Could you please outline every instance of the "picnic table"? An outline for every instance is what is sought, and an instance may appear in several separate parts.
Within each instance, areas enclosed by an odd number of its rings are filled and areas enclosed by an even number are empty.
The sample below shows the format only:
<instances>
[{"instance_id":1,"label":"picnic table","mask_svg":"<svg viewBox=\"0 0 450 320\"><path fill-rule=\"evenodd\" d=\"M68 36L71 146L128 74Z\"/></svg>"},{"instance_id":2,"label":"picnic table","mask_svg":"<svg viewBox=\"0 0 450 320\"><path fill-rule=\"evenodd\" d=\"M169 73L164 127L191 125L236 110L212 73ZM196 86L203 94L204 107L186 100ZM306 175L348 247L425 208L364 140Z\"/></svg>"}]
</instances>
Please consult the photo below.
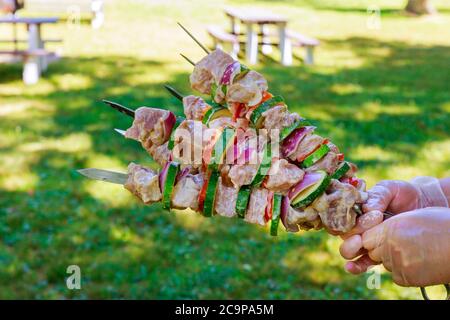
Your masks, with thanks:
<instances>
[{"instance_id":1,"label":"picnic table","mask_svg":"<svg viewBox=\"0 0 450 320\"><path fill-rule=\"evenodd\" d=\"M265 45L270 45L268 42L264 43L265 26L273 25L278 29L279 47L281 54L281 63L284 65L292 65L292 50L291 41L287 33L287 27L288 19L282 16L274 14L266 10L251 9L240 9L228 7L225 11L226 16L230 18L231 22L231 33L237 35L239 34L239 22L246 26L246 43L245 50L246 58L250 64L256 64L258 60L258 27L259 27L263 37L263 49Z\"/></svg>"},{"instance_id":2,"label":"picnic table","mask_svg":"<svg viewBox=\"0 0 450 320\"><path fill-rule=\"evenodd\" d=\"M33 84L37 82L41 74L41 72L46 70L48 65L49 59L52 55L43 48L45 43L42 39L41 34L41 25L46 24L52 24L57 22L59 18L51 17L18 17L13 15L13 16L0 17L0 24L9 24L13 25L18 24L26 24L28 35L28 46L27 50L0 51L0 53L4 54L19 55L23 57L24 61L23 79L26 84Z\"/></svg>"}]
</instances>

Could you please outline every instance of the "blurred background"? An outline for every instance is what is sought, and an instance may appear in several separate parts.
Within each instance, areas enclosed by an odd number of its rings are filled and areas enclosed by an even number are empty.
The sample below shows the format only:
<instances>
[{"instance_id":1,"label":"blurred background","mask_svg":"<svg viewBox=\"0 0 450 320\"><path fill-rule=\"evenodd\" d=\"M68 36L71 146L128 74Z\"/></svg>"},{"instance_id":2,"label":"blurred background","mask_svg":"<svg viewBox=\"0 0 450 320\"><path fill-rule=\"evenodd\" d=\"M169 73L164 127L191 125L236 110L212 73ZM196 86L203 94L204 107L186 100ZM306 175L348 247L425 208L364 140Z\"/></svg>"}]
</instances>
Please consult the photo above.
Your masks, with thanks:
<instances>
[{"instance_id":1,"label":"blurred background","mask_svg":"<svg viewBox=\"0 0 450 320\"><path fill-rule=\"evenodd\" d=\"M222 218L205 219L191 212L166 213L157 205L145 207L120 186L87 180L75 173L74 168L95 167L124 171L131 160L148 166L156 166L137 142L123 139L112 128L128 128L131 120L98 102L104 97L133 108L144 105L166 108L182 114L182 105L164 90L162 84L171 84L185 94L191 92L188 77L193 68L179 56L181 52L197 62L205 54L175 23L180 21L206 45L213 45L205 29L207 24L230 25L222 9L228 6L260 9L288 17L290 28L321 41L314 51L314 65L305 65L302 48L294 48L293 66L280 65L277 51L261 57L254 67L268 79L271 92L284 95L290 109L316 123L320 134L331 138L360 169L359 176L367 180L369 188L381 179L410 179L417 175L450 176L450 2L443 0L431 0L431 14L419 15L405 12L406 0L189 1L132 0L128 1L107 0L102 2L101 14L91 21L91 12L84 17L85 9L74 7L59 9L63 14L56 14L51 6L38 9L27 7L16 12L19 17L60 17L57 23L43 23L40 28L42 39L58 39L44 44L55 59L34 85L25 85L22 78L25 63L37 58L26 54L30 35L24 24L0 23L0 39L25 39L25 41L0 41L0 52L23 51L15 56L0 54L0 125L0 299L102 299L106 298L161 299L420 299L419 289L397 287L382 270L380 289L370 290L366 284L368 274L357 277L345 273L338 249L341 240L322 232L282 233L275 239L268 234L268 230L239 221ZM67 266L76 264L81 267L81 291L66 288Z\"/></svg>"}]
</instances>

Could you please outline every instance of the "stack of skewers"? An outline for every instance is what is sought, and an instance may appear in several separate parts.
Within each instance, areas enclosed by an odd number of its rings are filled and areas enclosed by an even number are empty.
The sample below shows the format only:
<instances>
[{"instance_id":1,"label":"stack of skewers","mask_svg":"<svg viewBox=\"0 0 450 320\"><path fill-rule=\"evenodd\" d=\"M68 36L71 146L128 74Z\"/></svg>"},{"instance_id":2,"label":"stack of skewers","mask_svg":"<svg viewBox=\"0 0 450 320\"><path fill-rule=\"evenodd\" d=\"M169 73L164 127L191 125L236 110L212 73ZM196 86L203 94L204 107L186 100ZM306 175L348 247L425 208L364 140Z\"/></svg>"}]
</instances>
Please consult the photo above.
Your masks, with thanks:
<instances>
[{"instance_id":1,"label":"stack of skewers","mask_svg":"<svg viewBox=\"0 0 450 320\"><path fill-rule=\"evenodd\" d=\"M126 130L116 130L127 138L137 140L162 168L158 171L130 162L127 174L114 173L96 169L83 169L78 171L89 177L122 184L145 204L161 202L165 209L190 209L208 217L216 215L241 218L248 222L264 226L270 224L270 235L276 235L281 224L289 232L324 228L334 234L345 233L355 225L357 215L361 213L361 204L367 200L364 181L356 177L357 166L345 160L344 155L330 140L315 133L316 127L296 113L290 113L284 98L269 92L267 82L261 74L244 66L220 49L210 52L205 48L207 55L195 64L190 79L191 88L209 97L183 96L171 87L165 86L172 94L182 101L185 117L180 117L167 110L147 107L143 107L133 110L110 101L105 101L108 105L134 118L132 126Z\"/></svg>"}]
</instances>

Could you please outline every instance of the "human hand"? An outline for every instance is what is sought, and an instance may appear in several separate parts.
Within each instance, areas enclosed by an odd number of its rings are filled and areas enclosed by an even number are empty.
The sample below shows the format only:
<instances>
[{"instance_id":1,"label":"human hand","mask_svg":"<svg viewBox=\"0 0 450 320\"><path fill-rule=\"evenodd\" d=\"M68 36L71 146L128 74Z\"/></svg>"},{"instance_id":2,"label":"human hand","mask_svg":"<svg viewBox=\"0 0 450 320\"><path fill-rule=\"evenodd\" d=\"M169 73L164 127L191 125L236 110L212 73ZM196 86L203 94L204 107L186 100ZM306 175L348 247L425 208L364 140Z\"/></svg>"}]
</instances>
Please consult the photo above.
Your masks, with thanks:
<instances>
[{"instance_id":1,"label":"human hand","mask_svg":"<svg viewBox=\"0 0 450 320\"><path fill-rule=\"evenodd\" d=\"M363 248L368 252L366 257L374 263L382 263L386 269L392 272L393 281L397 284L403 286L425 286L450 283L450 209L433 207L432 208L420 209L398 215L364 232L361 238Z\"/></svg>"},{"instance_id":2,"label":"human hand","mask_svg":"<svg viewBox=\"0 0 450 320\"><path fill-rule=\"evenodd\" d=\"M363 211L366 212L377 210L384 212L388 211L395 214L422 208L435 206L444 207L448 207L447 199L442 189L438 179L430 177L418 177L409 182L398 180L385 180L378 183L368 192L369 196L367 203L363 205Z\"/></svg>"}]
</instances>

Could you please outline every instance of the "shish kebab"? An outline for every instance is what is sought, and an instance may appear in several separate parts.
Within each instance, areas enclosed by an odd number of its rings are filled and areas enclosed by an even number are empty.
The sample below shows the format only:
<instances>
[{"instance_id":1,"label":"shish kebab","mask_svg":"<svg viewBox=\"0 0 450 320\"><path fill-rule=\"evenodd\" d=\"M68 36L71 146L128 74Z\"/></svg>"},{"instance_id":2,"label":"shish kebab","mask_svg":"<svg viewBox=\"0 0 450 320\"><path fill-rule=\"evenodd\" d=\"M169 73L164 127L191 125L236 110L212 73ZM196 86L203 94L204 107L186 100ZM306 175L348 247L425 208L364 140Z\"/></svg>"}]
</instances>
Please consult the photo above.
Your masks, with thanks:
<instances>
[{"instance_id":1,"label":"shish kebab","mask_svg":"<svg viewBox=\"0 0 450 320\"><path fill-rule=\"evenodd\" d=\"M256 128L273 129L281 129L282 147L283 153L291 160L299 160L299 155L312 164L303 170L284 159L278 159L276 167L280 168L280 161L284 166L281 173L267 176L267 182L281 178L281 185L288 186L279 190L280 184L271 187L270 182L265 185L269 191L281 193L285 199L294 198L297 190L301 192L321 181L321 189L328 188L328 194L321 190L321 201L314 201L314 205L310 205L303 210L297 210L289 206L284 218L288 231L298 231L299 227L307 229L324 227L335 232L344 232L353 225L356 214L351 205L343 206L343 199L352 204L364 202L364 194L349 184L330 179L338 170L344 176L340 179L351 179L354 175L355 167L347 162L339 162L339 150L325 139L312 134L314 127L307 126L305 121L295 114L289 114L283 100L279 97L273 97L267 93L258 106L271 112L260 112L261 117L229 117L230 112L222 107L211 107L201 98L193 96L183 97L184 109L188 119L181 121L180 126L184 123L186 127L194 126L202 121L210 128L220 127L224 124L241 128L250 124ZM160 164L165 166L168 160L172 160L168 140L172 134L167 128L167 122L174 124L174 115L166 110L142 107L134 112L135 118L132 127L126 131L126 135L141 142L144 147ZM231 186L224 184L221 180L217 190L223 186L230 187L230 192L239 194L243 186L251 185L257 173L257 166L244 163L240 165L223 166L221 172L228 170L228 175L223 175L225 179L231 180ZM272 195L267 196L265 188L259 188L265 191L254 192L254 197L260 198L257 202L263 210L274 200ZM300 180L282 181L293 176L292 170L299 172L297 176ZM259 213L258 219L252 219L250 214L248 220L254 220L261 224L266 222ZM142 188L128 188L142 198L146 197L139 193ZM359 180L355 180L360 189L364 189L363 183ZM317 200L313 197L307 197L306 201ZM131 166L129 171L137 170L135 166ZM215 56L225 54L219 51ZM232 216L234 210L228 210ZM184 206L174 204L179 208ZM194 203L193 210L197 209Z\"/></svg>"}]
</instances>

